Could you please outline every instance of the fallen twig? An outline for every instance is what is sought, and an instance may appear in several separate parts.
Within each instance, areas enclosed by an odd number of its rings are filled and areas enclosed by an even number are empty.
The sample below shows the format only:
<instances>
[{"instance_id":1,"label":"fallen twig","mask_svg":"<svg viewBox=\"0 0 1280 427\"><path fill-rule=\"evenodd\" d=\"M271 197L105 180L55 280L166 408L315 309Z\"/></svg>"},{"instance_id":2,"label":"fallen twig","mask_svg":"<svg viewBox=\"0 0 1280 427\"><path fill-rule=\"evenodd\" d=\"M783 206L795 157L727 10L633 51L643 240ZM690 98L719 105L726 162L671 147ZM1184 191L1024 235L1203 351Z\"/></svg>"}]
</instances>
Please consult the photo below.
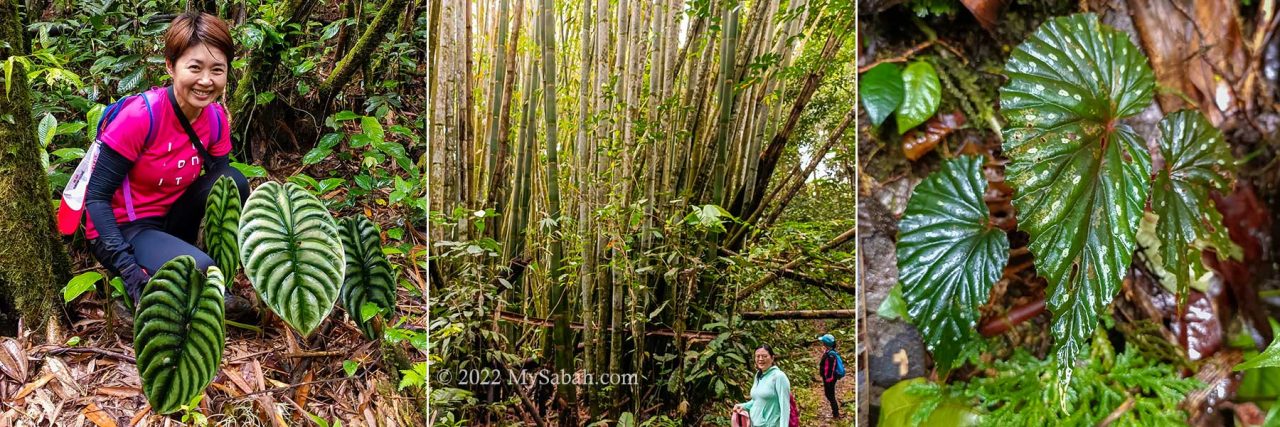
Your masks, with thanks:
<instances>
[{"instance_id":1,"label":"fallen twig","mask_svg":"<svg viewBox=\"0 0 1280 427\"><path fill-rule=\"evenodd\" d=\"M884 63L889 63L906 62L916 53L935 44L936 40L929 40L916 45L899 56L878 60L859 68L858 73L863 73L875 67Z\"/></svg>"},{"instance_id":2,"label":"fallen twig","mask_svg":"<svg viewBox=\"0 0 1280 427\"><path fill-rule=\"evenodd\" d=\"M103 349L91 347L55 347L45 351L46 354L59 355L68 353L81 354L96 354L113 358L131 363L136 363L136 358L128 355ZM37 354L41 351L37 350Z\"/></svg>"},{"instance_id":3,"label":"fallen twig","mask_svg":"<svg viewBox=\"0 0 1280 427\"><path fill-rule=\"evenodd\" d=\"M1110 425L1121 417L1132 408L1135 404L1134 398L1130 396L1126 400L1125 402L1110 413L1103 421L1099 423L1099 427L1106 427Z\"/></svg>"},{"instance_id":4,"label":"fallen twig","mask_svg":"<svg viewBox=\"0 0 1280 427\"><path fill-rule=\"evenodd\" d=\"M339 351L313 351L311 352L305 352L287 353L283 355L283 357L290 358L310 358L333 357L344 356L346 353Z\"/></svg>"},{"instance_id":5,"label":"fallen twig","mask_svg":"<svg viewBox=\"0 0 1280 427\"><path fill-rule=\"evenodd\" d=\"M350 377L330 378L321 380L302 382L281 387L277 387L248 393L231 399L238 399L261 394L266 394L287 391L301 386L308 385L321 384L345 381L357 378L355 375Z\"/></svg>"}]
</instances>

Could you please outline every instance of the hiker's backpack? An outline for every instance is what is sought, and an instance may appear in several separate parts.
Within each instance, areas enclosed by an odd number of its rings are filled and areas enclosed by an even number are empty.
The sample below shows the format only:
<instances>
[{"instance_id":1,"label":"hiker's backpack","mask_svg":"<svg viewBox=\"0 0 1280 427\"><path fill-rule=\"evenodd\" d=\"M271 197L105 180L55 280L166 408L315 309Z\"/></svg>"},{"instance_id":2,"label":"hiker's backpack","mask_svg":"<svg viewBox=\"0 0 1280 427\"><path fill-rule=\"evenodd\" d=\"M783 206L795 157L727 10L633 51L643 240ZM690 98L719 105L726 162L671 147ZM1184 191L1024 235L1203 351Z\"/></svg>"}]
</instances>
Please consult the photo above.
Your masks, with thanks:
<instances>
[{"instance_id":1,"label":"hiker's backpack","mask_svg":"<svg viewBox=\"0 0 1280 427\"><path fill-rule=\"evenodd\" d=\"M836 380L843 378L846 374L845 365L839 353L834 350L828 350L834 356L835 360L835 372Z\"/></svg>"},{"instance_id":2,"label":"hiker's backpack","mask_svg":"<svg viewBox=\"0 0 1280 427\"><path fill-rule=\"evenodd\" d=\"M78 228L83 218L84 201L88 183L100 152L101 142L95 137L90 143L90 147L73 173L62 193L61 202L58 214L58 229L64 235L74 234ZM154 136L155 121L150 99L144 93L123 97L105 107L96 125L96 132L99 136L104 127L115 119L126 104L136 98L141 98L145 104L150 120L144 148L149 146ZM128 212L133 220L132 199L126 198ZM125 194L131 194L126 176L125 187Z\"/></svg>"},{"instance_id":3,"label":"hiker's backpack","mask_svg":"<svg viewBox=\"0 0 1280 427\"><path fill-rule=\"evenodd\" d=\"M790 396L790 412L789 427L800 427L800 421L799 408L797 404L793 392Z\"/></svg>"}]
</instances>

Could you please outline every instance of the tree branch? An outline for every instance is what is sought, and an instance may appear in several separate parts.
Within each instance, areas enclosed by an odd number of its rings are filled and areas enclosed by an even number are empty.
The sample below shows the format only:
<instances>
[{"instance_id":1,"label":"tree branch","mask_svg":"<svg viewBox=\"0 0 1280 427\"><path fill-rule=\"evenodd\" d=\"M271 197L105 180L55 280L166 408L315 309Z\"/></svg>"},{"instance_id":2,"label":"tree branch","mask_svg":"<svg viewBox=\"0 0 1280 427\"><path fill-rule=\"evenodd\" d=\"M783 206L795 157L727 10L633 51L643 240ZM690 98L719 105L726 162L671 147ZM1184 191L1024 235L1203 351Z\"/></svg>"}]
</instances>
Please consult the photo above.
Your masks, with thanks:
<instances>
[{"instance_id":1,"label":"tree branch","mask_svg":"<svg viewBox=\"0 0 1280 427\"><path fill-rule=\"evenodd\" d=\"M744 288L737 293L736 298L739 302L748 297L765 286L777 280L782 275L781 271L786 270L793 269L808 262L812 256L806 255L802 255L777 270L768 273L763 277L752 284ZM856 233L857 227L855 226L825 244L815 252L825 252L841 245L853 239Z\"/></svg>"},{"instance_id":2,"label":"tree branch","mask_svg":"<svg viewBox=\"0 0 1280 427\"><path fill-rule=\"evenodd\" d=\"M325 105L344 87L351 81L360 65L367 61L377 47L380 40L386 36L408 4L408 0L386 0L378 14L358 40L355 46L339 61L330 75L319 87L321 105Z\"/></svg>"},{"instance_id":3,"label":"tree branch","mask_svg":"<svg viewBox=\"0 0 1280 427\"><path fill-rule=\"evenodd\" d=\"M854 309L839 309L837 310L790 310L766 312L746 312L740 314L744 320L787 320L810 319L841 319L856 318L858 310Z\"/></svg>"}]
</instances>

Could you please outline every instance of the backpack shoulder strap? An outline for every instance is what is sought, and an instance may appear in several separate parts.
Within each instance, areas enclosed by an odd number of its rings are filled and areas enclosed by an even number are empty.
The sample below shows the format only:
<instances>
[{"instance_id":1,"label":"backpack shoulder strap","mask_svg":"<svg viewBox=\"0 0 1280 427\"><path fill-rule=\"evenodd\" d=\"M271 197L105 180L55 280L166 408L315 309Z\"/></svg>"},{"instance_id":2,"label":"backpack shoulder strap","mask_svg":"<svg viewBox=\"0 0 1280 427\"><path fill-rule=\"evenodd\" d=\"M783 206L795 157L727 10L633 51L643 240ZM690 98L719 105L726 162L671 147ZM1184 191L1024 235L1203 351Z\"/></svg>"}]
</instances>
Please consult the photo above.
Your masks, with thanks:
<instances>
[{"instance_id":1,"label":"backpack shoulder strap","mask_svg":"<svg viewBox=\"0 0 1280 427\"><path fill-rule=\"evenodd\" d=\"M150 99L147 96L147 92L143 92L137 96L139 96L143 99L148 115L149 122L147 135L140 153L144 153L154 138L155 132L155 124L156 120Z\"/></svg>"},{"instance_id":2,"label":"backpack shoulder strap","mask_svg":"<svg viewBox=\"0 0 1280 427\"><path fill-rule=\"evenodd\" d=\"M223 119L227 114L225 107L220 103L215 103L218 108L214 115L216 120L215 135L215 139L210 142L210 147L211 146L221 140L222 134Z\"/></svg>"}]
</instances>

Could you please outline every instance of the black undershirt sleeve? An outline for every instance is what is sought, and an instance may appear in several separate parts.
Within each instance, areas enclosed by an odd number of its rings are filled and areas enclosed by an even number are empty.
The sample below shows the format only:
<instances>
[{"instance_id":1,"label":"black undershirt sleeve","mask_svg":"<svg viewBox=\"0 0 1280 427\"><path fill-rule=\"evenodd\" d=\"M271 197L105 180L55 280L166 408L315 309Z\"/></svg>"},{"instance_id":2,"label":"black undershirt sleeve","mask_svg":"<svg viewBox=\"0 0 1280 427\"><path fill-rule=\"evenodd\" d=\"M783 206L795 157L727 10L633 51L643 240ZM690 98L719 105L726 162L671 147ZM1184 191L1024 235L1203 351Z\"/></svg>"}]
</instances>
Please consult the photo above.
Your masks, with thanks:
<instances>
[{"instance_id":1,"label":"black undershirt sleeve","mask_svg":"<svg viewBox=\"0 0 1280 427\"><path fill-rule=\"evenodd\" d=\"M221 170L223 167L227 167L229 164L229 153L221 156L213 156L210 163L209 167L205 168L205 172Z\"/></svg>"},{"instance_id":2,"label":"black undershirt sleeve","mask_svg":"<svg viewBox=\"0 0 1280 427\"><path fill-rule=\"evenodd\" d=\"M85 207L95 228L99 234L98 238L102 247L112 254L110 260L105 260L118 270L136 262L132 253L132 248L124 239L117 222L111 205L113 196L122 184L125 177L133 166L132 162L105 144L100 144L100 152L87 187Z\"/></svg>"}]
</instances>

